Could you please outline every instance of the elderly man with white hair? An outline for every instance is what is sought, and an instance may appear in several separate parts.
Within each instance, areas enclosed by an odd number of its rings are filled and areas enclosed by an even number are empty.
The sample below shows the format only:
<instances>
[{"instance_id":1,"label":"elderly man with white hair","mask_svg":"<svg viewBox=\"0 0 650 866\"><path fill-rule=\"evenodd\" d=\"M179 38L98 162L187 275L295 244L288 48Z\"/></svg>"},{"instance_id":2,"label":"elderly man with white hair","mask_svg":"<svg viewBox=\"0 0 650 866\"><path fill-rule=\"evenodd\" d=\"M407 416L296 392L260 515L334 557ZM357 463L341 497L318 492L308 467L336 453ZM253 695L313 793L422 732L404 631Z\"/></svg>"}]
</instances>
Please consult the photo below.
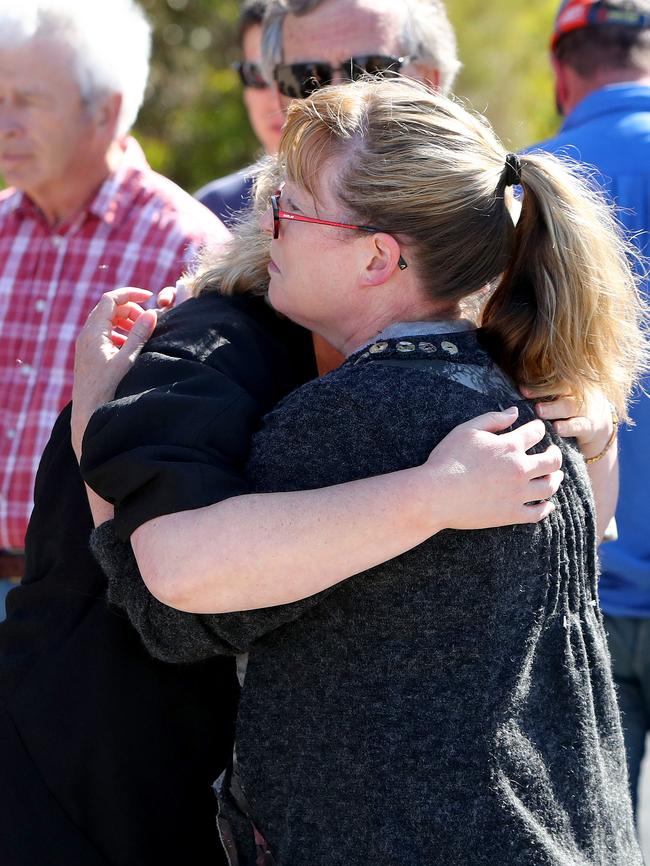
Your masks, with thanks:
<instances>
[{"instance_id":1,"label":"elderly man with white hair","mask_svg":"<svg viewBox=\"0 0 650 866\"><path fill-rule=\"evenodd\" d=\"M228 237L221 223L179 188L150 169L137 142L127 134L136 117L144 95L149 66L150 28L140 8L131 0L105 0L83 3L70 0L0 0L0 172L10 187L0 194L0 394L0 577L19 577L22 571L21 557L37 465L57 414L71 396L74 336L103 292L121 285L163 286L175 282L185 268L189 249L204 240Z\"/></svg>"},{"instance_id":2,"label":"elderly man with white hair","mask_svg":"<svg viewBox=\"0 0 650 866\"><path fill-rule=\"evenodd\" d=\"M0 860L3 866L156 866L223 862L216 829L211 783L222 767L231 742L236 686L234 668L210 663L193 667L166 665L150 657L131 625L106 604L104 576L87 549L92 520L70 440L70 408L61 412L45 452L36 484L36 504L30 524L23 584L9 592L7 620L0 624ZM220 222L198 202L149 168L136 141L126 136L142 101L148 70L150 27L133 0L0 0L0 171L11 186L0 195L0 570L18 576L37 463L58 412L70 398L75 335L102 293L123 284L163 286L179 278L195 246L210 238L219 243L228 235Z\"/></svg>"}]
</instances>

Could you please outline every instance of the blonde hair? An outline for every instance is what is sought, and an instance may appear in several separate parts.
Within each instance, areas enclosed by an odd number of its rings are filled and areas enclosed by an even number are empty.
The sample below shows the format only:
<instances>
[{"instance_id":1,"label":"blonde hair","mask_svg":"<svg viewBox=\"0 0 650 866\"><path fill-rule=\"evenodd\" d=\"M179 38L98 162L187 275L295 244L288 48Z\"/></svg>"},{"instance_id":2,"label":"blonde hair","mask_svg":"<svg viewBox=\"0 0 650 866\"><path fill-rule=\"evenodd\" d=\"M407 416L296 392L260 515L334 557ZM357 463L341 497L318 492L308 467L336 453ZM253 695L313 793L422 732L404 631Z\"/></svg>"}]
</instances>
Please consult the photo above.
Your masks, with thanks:
<instances>
[{"instance_id":1,"label":"blonde hair","mask_svg":"<svg viewBox=\"0 0 650 866\"><path fill-rule=\"evenodd\" d=\"M192 273L184 275L183 280L189 287L193 297L208 292L217 292L224 295L245 294L263 295L267 293L269 277L267 269L270 259L270 237L260 228L260 217L269 207L271 194L278 189L281 179L280 163L273 157L266 156L255 167L254 197L250 212L241 216L231 227L231 237L228 242L217 247L206 247L200 252L197 265Z\"/></svg>"},{"instance_id":2,"label":"blonde hair","mask_svg":"<svg viewBox=\"0 0 650 866\"><path fill-rule=\"evenodd\" d=\"M518 383L543 396L571 392L583 397L592 388L601 388L622 418L627 418L627 401L638 374L647 368L648 350L644 332L645 314L629 259L638 255L624 239L612 210L579 171L548 154L532 153L521 157L522 210L516 226L511 215L512 194L507 185L506 152L484 118L415 82L396 80L368 80L320 90L308 100L295 101L290 108L277 161L269 157L259 169L254 210L237 228L225 253L206 253L194 280L194 293L216 290L226 294L249 292L264 294L268 285L269 238L259 227L259 215L268 208L268 198L285 174L318 198L324 163L336 158L338 171L335 195L341 203L341 218L396 234L428 298L456 306L489 287L493 287L483 311L481 334L495 360Z\"/></svg>"},{"instance_id":3,"label":"blonde hair","mask_svg":"<svg viewBox=\"0 0 650 866\"><path fill-rule=\"evenodd\" d=\"M337 180L334 192L350 222L371 226L398 236L425 292L433 300L455 305L491 284L495 286L482 317L482 334L498 364L518 383L540 394L584 393L600 387L623 418L633 382L647 362L647 345L641 327L644 312L628 257L633 254L605 200L565 164L550 155L539 153L521 156L522 211L516 229L510 212L511 192L507 186L506 151L484 118L415 82L395 79L362 81L317 91L309 100L293 101L278 154L287 176L317 197L324 163L337 159Z\"/></svg>"}]
</instances>

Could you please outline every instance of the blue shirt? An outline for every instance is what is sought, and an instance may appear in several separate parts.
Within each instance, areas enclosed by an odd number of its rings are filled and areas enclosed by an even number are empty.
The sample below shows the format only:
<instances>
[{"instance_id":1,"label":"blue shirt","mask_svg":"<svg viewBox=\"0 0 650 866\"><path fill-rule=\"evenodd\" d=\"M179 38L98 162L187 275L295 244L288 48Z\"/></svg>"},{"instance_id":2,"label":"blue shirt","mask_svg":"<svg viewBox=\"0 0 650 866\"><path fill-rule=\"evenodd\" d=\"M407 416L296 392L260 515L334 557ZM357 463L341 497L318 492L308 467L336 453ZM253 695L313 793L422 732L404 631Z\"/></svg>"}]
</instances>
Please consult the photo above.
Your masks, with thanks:
<instances>
[{"instance_id":1,"label":"blue shirt","mask_svg":"<svg viewBox=\"0 0 650 866\"><path fill-rule=\"evenodd\" d=\"M210 182L196 192L195 196L198 200L219 217L224 224L230 228L241 214L251 203L253 179L251 172L252 165L237 172Z\"/></svg>"},{"instance_id":2,"label":"blue shirt","mask_svg":"<svg viewBox=\"0 0 650 866\"><path fill-rule=\"evenodd\" d=\"M632 83L606 86L592 93L580 102L566 119L558 136L533 148L548 150L559 156L565 155L596 167L598 171L596 179L601 182L619 208L619 219L632 234L635 242L642 252L649 254L648 235L650 228L650 87ZM636 426L622 429L619 437L621 489L616 516L619 536L618 541L602 545L600 550L603 570L600 586L601 606L610 615L634 617L650 617L650 399L638 389L630 412ZM650 375L642 382L646 391L650 390ZM650 286L647 281L643 288L645 296L649 297Z\"/></svg>"}]
</instances>

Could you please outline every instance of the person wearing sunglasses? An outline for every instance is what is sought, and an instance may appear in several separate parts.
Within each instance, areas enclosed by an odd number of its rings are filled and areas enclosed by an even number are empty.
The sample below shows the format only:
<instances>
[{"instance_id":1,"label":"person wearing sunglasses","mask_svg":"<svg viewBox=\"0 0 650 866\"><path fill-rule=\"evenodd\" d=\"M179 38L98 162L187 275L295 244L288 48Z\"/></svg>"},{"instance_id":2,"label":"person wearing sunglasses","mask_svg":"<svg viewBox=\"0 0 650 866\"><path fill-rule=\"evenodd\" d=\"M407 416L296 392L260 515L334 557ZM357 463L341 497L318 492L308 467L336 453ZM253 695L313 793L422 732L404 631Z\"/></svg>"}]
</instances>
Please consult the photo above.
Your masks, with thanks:
<instances>
[{"instance_id":1,"label":"person wearing sunglasses","mask_svg":"<svg viewBox=\"0 0 650 866\"><path fill-rule=\"evenodd\" d=\"M275 309L330 339L348 358L342 368L293 392L271 412L252 441L247 472L255 493L174 514L153 513L151 500L175 475L177 495L204 496L213 441L242 409L231 399L215 417L199 412L200 431L184 433L184 448L173 451L156 424L147 443L132 426L162 399L173 402L198 391L160 380L159 342L134 365L116 402L99 409L85 433L82 471L98 493L115 503L115 522L98 527L94 544L109 573L113 597L128 613L153 651L171 645L183 611L200 613L202 652L249 653L238 720L236 769L221 787L221 832L232 862L282 864L452 863L461 866L642 863L633 830L622 737L596 591L596 542L612 512L616 454L615 423L591 441L580 436L582 453L547 430L563 457L564 480L543 522L482 531L442 532L368 571L361 566L370 549L379 560L406 525L417 532L412 509L421 491L416 468L459 421L516 402L522 420L534 419L534 409L516 390L526 384L538 396L601 389L624 418L630 387L647 358L635 283L611 213L580 180L550 156L508 154L482 118L414 83L383 80L323 89L291 106L276 165L259 182L260 223L231 247L229 257L199 275L194 305L253 280L258 291L268 283L268 299ZM78 361L99 334L104 342L100 367L80 380L79 404L113 364L129 366L134 340L110 353L111 326L129 297L107 298L89 323ZM309 504L331 485L329 506L314 525ZM128 395L147 367L160 389ZM516 228L511 213L513 185L523 187L522 214ZM454 510L455 496L444 482L436 491L443 511ZM130 536L149 596L119 537ZM366 484L370 496L350 511L348 494ZM474 504L494 493L486 475L475 487ZM415 470L401 494L386 483ZM191 466L205 445L204 480ZM535 500L547 498L549 479L540 480ZM277 500L285 521L270 527ZM191 403L179 400L179 419Z\"/></svg>"},{"instance_id":2,"label":"person wearing sunglasses","mask_svg":"<svg viewBox=\"0 0 650 866\"><path fill-rule=\"evenodd\" d=\"M407 0L397 3L386 0L269 0L264 24L262 48L265 71L272 77L285 110L291 99L305 98L322 86L354 80L365 74L394 75L400 73L424 82L444 93L450 92L459 67L455 35L443 3L438 0Z\"/></svg>"},{"instance_id":3,"label":"person wearing sunglasses","mask_svg":"<svg viewBox=\"0 0 650 866\"><path fill-rule=\"evenodd\" d=\"M320 86L354 79L363 74L406 74L448 93L460 67L455 36L442 0L406 0L397 4L391 0L266 0L244 4L240 21L240 43L244 60L237 66L244 89L244 98L252 125L267 154L275 153L285 111L293 98L306 98ZM203 186L195 195L228 225L250 202L252 166ZM325 370L340 362L342 358L318 341L323 360L318 369Z\"/></svg>"},{"instance_id":4,"label":"person wearing sunglasses","mask_svg":"<svg viewBox=\"0 0 650 866\"><path fill-rule=\"evenodd\" d=\"M242 6L238 26L238 39L242 60L232 65L238 74L242 87L242 94L250 124L265 154L276 154L284 120L276 90L265 76L261 66L261 48L262 26L267 0L249 0ZM253 166L248 166L238 171L210 182L197 191L196 197L211 210L227 225L231 224L239 212L249 204L251 195Z\"/></svg>"},{"instance_id":5,"label":"person wearing sunglasses","mask_svg":"<svg viewBox=\"0 0 650 866\"><path fill-rule=\"evenodd\" d=\"M267 0L262 25L262 79L257 68L246 66L241 70L248 81L256 80L260 85L264 77L273 83L273 90L281 112L276 116L281 123L292 99L306 97L321 85L356 79L363 74L404 74L426 83L446 94L450 91L461 64L458 59L455 35L442 0L404 0L398 4L391 0ZM252 166L243 171L206 185L196 195L228 225L249 203ZM344 358L321 337L313 335L319 373L324 373L338 366Z\"/></svg>"},{"instance_id":6,"label":"person wearing sunglasses","mask_svg":"<svg viewBox=\"0 0 650 866\"><path fill-rule=\"evenodd\" d=\"M305 98L321 86L353 80L364 74L405 75L421 81L446 94L450 91L461 64L458 59L456 38L442 0L406 0L397 4L391 0L269 0L263 24L262 49L263 69L268 78L272 79L284 113L294 98ZM321 336L314 336L319 372L324 373L340 364L343 359Z\"/></svg>"},{"instance_id":7,"label":"person wearing sunglasses","mask_svg":"<svg viewBox=\"0 0 650 866\"><path fill-rule=\"evenodd\" d=\"M252 128L265 153L270 154L277 153L284 119L274 90L262 71L261 58L262 25L266 2L255 1L244 5L241 13L239 30L242 61L235 64L243 89L243 98Z\"/></svg>"}]
</instances>

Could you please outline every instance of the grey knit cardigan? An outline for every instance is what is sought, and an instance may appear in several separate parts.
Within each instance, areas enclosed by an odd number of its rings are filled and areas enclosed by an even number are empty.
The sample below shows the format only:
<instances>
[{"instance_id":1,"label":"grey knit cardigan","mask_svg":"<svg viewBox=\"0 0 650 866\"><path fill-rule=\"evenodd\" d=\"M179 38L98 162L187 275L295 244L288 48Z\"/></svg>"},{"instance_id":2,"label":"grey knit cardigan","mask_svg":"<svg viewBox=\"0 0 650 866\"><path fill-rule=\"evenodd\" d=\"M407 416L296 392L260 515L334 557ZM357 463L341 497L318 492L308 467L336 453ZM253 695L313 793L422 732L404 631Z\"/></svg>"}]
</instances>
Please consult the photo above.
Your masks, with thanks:
<instances>
[{"instance_id":1,"label":"grey knit cardigan","mask_svg":"<svg viewBox=\"0 0 650 866\"><path fill-rule=\"evenodd\" d=\"M565 476L554 513L540 524L469 532L445 531L401 556L301 602L260 611L197 617L172 611L155 602L126 563L109 526L99 531L94 542L111 580L111 600L126 610L154 654L185 661L215 653L250 653L237 730L238 773L250 812L279 866L634 866L642 863L633 828L620 723L597 596L597 569L594 507L584 464L575 448L549 433L563 451ZM476 414L518 403L522 422L533 414L483 351L475 332L381 341L349 359L342 368L295 391L270 414L254 442L248 470L259 492L313 488L417 465L452 427ZM220 808L236 830L241 866L254 866L256 853L251 827L226 792Z\"/></svg>"}]
</instances>

